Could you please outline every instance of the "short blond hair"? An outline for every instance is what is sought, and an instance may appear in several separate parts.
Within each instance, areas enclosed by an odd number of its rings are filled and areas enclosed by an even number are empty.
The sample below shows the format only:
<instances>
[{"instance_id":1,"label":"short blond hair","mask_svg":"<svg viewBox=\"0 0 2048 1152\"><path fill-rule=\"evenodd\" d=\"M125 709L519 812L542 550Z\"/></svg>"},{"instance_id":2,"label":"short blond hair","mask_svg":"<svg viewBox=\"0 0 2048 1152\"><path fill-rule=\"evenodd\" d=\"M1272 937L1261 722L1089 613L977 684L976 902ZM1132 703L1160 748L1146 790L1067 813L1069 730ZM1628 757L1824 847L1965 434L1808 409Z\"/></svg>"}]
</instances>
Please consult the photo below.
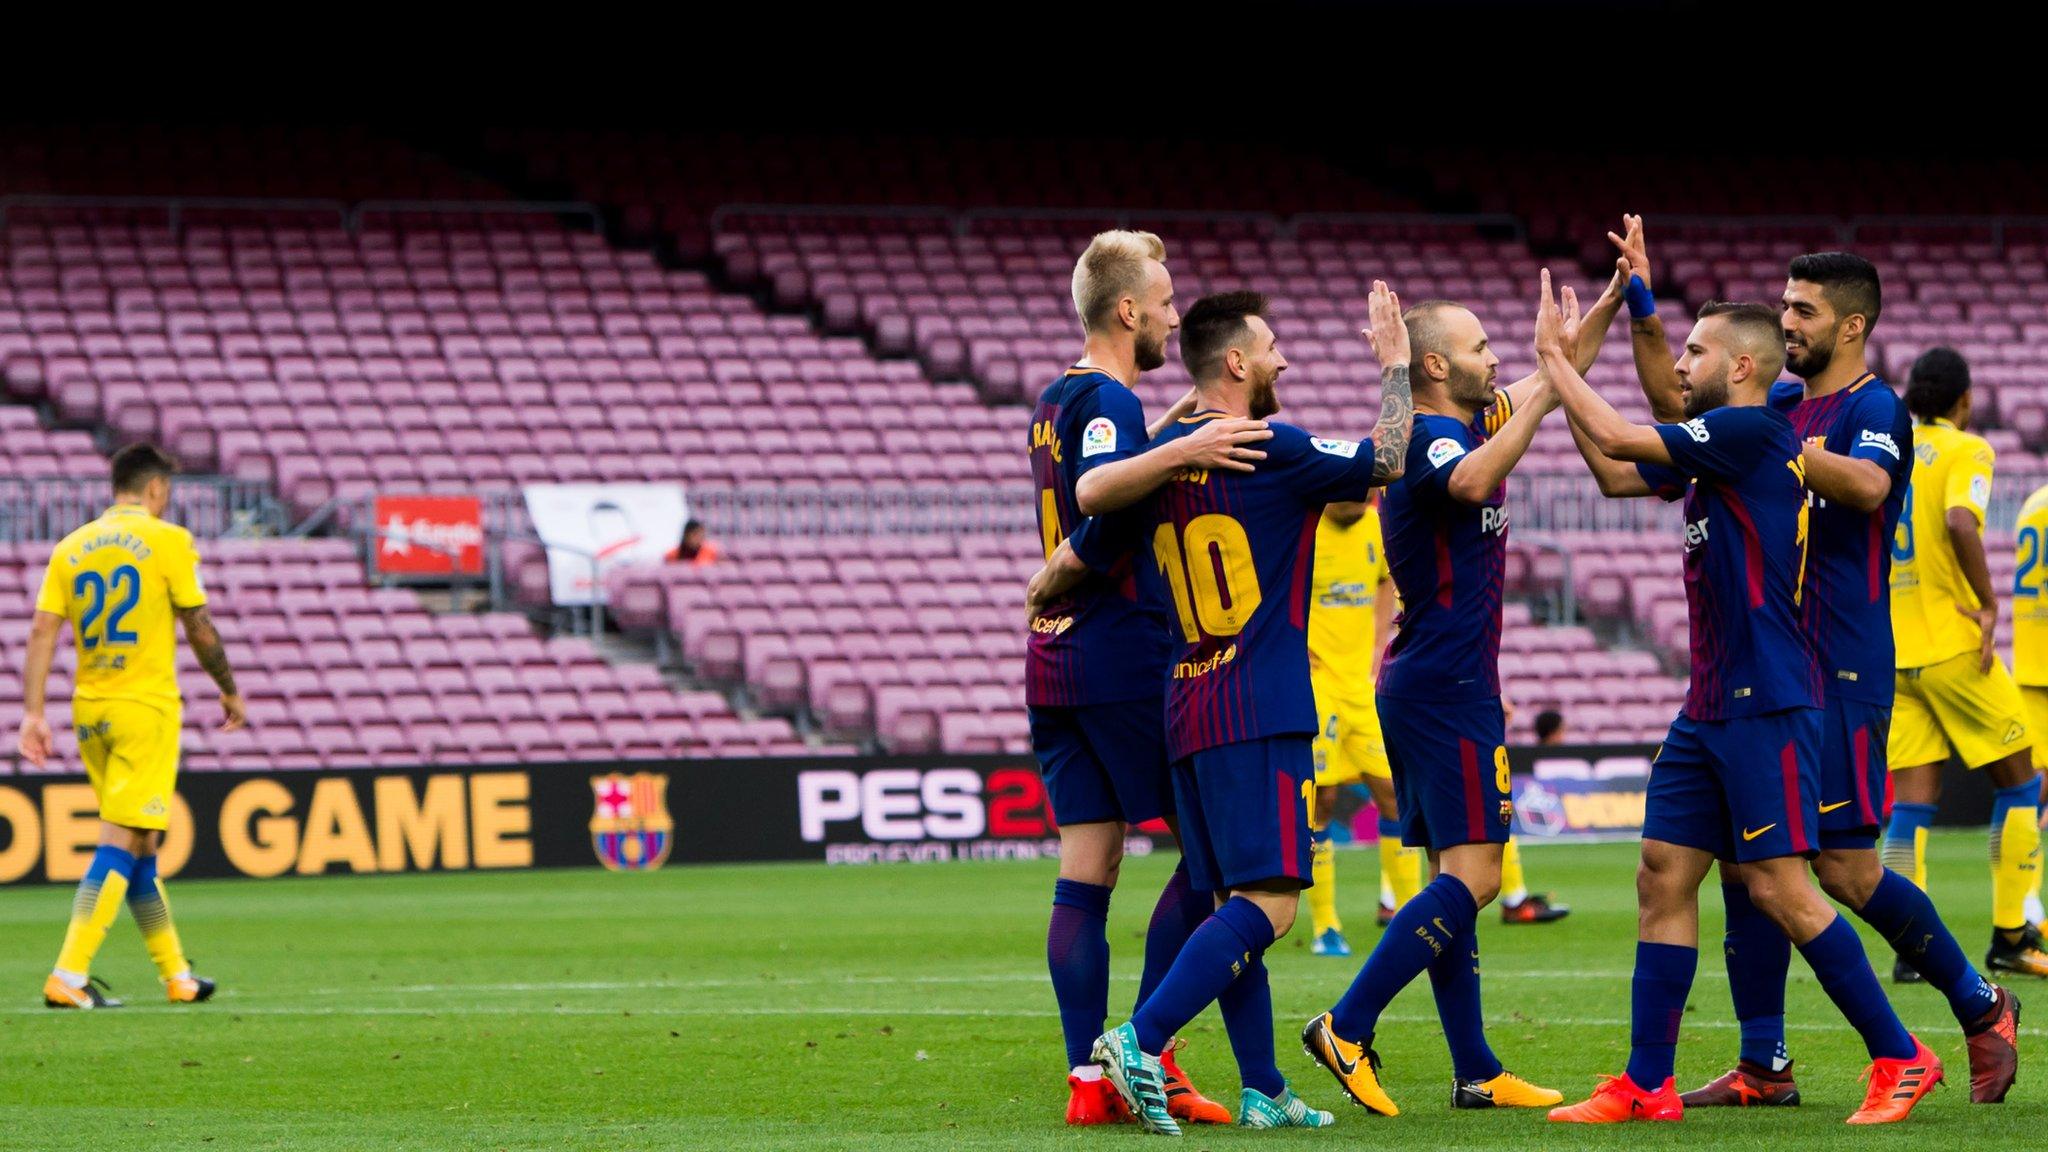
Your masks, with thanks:
<instances>
[{"instance_id":1,"label":"short blond hair","mask_svg":"<svg viewBox=\"0 0 2048 1152\"><path fill-rule=\"evenodd\" d=\"M1165 246L1157 235L1144 231L1112 230L1097 234L1077 262L1072 279L1072 294L1077 313L1087 331L1097 331L1106 325L1120 300L1137 292L1145 284L1145 266L1148 261L1165 262Z\"/></svg>"}]
</instances>

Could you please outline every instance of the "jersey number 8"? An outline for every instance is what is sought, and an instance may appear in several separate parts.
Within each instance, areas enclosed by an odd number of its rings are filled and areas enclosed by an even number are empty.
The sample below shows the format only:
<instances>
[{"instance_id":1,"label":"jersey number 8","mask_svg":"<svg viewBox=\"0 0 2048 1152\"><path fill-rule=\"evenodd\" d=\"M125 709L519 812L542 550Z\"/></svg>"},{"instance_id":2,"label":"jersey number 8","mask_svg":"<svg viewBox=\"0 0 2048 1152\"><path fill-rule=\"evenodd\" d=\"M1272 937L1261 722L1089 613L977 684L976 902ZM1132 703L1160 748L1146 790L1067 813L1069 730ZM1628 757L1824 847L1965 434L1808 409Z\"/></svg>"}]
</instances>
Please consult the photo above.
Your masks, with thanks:
<instances>
[{"instance_id":1,"label":"jersey number 8","mask_svg":"<svg viewBox=\"0 0 2048 1152\"><path fill-rule=\"evenodd\" d=\"M1172 523L1158 524L1152 544L1158 567L1169 583L1183 634L1188 644L1199 643L1204 634L1213 637L1233 636L1241 632L1261 603L1261 593L1246 531L1235 518L1213 513L1194 517L1179 534Z\"/></svg>"}]
</instances>

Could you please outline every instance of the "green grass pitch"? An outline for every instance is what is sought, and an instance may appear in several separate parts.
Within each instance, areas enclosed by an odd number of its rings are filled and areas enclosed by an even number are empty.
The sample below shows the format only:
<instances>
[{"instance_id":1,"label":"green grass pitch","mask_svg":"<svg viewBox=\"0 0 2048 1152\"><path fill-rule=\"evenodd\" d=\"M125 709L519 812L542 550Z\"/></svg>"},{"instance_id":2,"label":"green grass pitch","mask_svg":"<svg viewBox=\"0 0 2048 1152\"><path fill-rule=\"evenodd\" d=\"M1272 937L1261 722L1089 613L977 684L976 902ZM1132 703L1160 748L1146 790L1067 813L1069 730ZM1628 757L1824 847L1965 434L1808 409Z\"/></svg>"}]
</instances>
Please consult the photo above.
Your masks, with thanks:
<instances>
[{"instance_id":1,"label":"green grass pitch","mask_svg":"<svg viewBox=\"0 0 2048 1152\"><path fill-rule=\"evenodd\" d=\"M60 938L71 892L57 887L0 891L0 1149L352 1149L890 1149L1151 1147L1135 1128L1067 1131L1058 1023L1043 966L1043 932L1053 872L1049 862L875 867L765 866L616 875L597 871L174 883L171 894L189 950L224 989L212 1004L177 1010L164 1003L130 920L117 922L97 968L135 1007L90 1015L42 1010L37 993ZM1337 1110L1339 1126L1327 1132L1193 1131L1189 1151L1267 1144L1495 1148L1839 1148L2030 1145L2048 1119L2047 1015L2023 1029L2023 1076L2007 1105L1971 1107L1960 1035L1937 994L1923 986L1895 990L1904 1018L1948 1060L1950 1080L1906 1126L1876 1131L1841 1125L1860 1098L1861 1048L1795 956L1788 1008L1806 1105L1793 1111L1696 1113L1682 1124L1566 1129L1534 1113L1451 1113L1447 1062L1423 979L1397 999L1378 1039L1401 1118L1374 1118L1348 1105L1293 1040L1300 1022L1338 996L1358 963L1309 955L1305 919L1271 956L1282 1067L1311 1102ZM1561 925L1509 927L1481 919L1491 1040L1509 1067L1577 1097L1625 1062L1635 845L1531 848L1529 876L1577 908ZM1708 940L1678 1060L1682 1088L1720 1072L1737 1043L1717 949L1720 905L1710 883L1704 902ZM1933 838L1935 891L1967 949L1980 955L1989 926L1983 833L1953 831ZM1149 909L1171 855L1129 861L1112 913L1113 1013L1129 1011ZM1213 1010L1191 1027L1185 1064L1200 1087L1235 1108L1235 1070ZM1341 856L1342 904L1361 955L1373 943L1374 856L1354 851ZM2029 1012L2048 1013L2048 987L2025 984ZM1866 933L1872 955L1888 973L1891 953Z\"/></svg>"}]
</instances>

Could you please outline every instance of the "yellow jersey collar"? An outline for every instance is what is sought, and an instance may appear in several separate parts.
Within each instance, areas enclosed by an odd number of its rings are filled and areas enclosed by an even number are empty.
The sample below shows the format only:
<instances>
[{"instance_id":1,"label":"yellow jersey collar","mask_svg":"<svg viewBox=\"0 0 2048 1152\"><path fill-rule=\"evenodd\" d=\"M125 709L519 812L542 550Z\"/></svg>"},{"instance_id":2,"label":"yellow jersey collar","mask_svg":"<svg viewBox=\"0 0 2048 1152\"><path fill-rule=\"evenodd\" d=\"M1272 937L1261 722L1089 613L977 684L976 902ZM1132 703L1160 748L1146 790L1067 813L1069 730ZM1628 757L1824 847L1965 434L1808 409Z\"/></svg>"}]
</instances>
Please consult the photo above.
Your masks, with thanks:
<instances>
[{"instance_id":1,"label":"yellow jersey collar","mask_svg":"<svg viewBox=\"0 0 2048 1152\"><path fill-rule=\"evenodd\" d=\"M107 516L137 514L145 516L150 515L145 507L139 503L127 502L120 502L109 506L102 515Z\"/></svg>"},{"instance_id":2,"label":"yellow jersey collar","mask_svg":"<svg viewBox=\"0 0 2048 1152\"><path fill-rule=\"evenodd\" d=\"M1925 422L1926 424L1948 428L1950 430L1959 432L1962 430L1951 421L1946 418L1937 417Z\"/></svg>"}]
</instances>

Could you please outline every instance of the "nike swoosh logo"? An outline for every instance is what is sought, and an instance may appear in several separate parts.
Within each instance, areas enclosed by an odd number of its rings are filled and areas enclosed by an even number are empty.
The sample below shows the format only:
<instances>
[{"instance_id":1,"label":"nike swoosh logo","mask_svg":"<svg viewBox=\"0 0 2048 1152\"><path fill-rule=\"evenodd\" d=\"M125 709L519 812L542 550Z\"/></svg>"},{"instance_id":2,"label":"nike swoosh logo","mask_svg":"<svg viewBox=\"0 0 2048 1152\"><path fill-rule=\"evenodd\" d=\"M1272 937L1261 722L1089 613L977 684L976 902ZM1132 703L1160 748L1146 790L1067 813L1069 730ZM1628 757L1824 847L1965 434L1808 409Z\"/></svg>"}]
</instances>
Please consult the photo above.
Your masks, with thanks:
<instances>
[{"instance_id":1,"label":"nike swoosh logo","mask_svg":"<svg viewBox=\"0 0 2048 1152\"><path fill-rule=\"evenodd\" d=\"M1743 830L1742 834L1745 841L1751 841L1777 827L1775 822L1753 831L1746 828Z\"/></svg>"},{"instance_id":2,"label":"nike swoosh logo","mask_svg":"<svg viewBox=\"0 0 2048 1152\"><path fill-rule=\"evenodd\" d=\"M1819 812L1823 814L1829 813L1844 807L1853 802L1845 800L1831 804L1822 803L1819 807Z\"/></svg>"},{"instance_id":3,"label":"nike swoosh logo","mask_svg":"<svg viewBox=\"0 0 2048 1152\"><path fill-rule=\"evenodd\" d=\"M1448 934L1448 929L1441 919L1432 917L1432 924L1440 931Z\"/></svg>"}]
</instances>

